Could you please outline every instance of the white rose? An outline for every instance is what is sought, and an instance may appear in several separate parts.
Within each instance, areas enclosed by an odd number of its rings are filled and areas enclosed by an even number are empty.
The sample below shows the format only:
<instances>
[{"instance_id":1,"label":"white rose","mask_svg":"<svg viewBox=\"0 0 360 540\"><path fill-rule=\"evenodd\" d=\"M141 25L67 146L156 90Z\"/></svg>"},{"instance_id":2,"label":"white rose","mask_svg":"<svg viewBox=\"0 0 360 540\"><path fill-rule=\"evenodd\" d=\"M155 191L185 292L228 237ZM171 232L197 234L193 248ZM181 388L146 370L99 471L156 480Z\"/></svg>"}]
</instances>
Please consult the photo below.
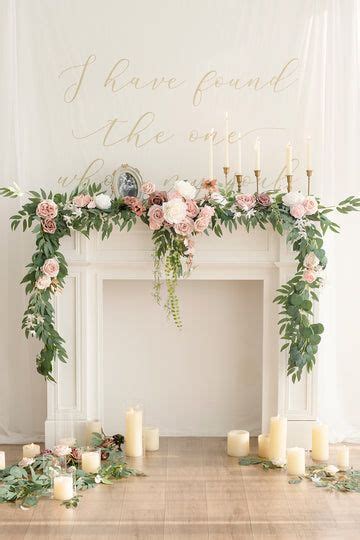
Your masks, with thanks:
<instances>
[{"instance_id":1,"label":"white rose","mask_svg":"<svg viewBox=\"0 0 360 540\"><path fill-rule=\"evenodd\" d=\"M36 288L40 290L44 290L48 288L51 284L51 277L47 275L44 274L40 276L39 277L36 282Z\"/></svg>"},{"instance_id":2,"label":"white rose","mask_svg":"<svg viewBox=\"0 0 360 540\"><path fill-rule=\"evenodd\" d=\"M307 269L311 269L312 270L316 269L320 262L317 256L312 252L311 252L307 254L304 259L304 265Z\"/></svg>"},{"instance_id":3,"label":"white rose","mask_svg":"<svg viewBox=\"0 0 360 540\"><path fill-rule=\"evenodd\" d=\"M284 205L289 207L304 203L305 198L304 195L299 191L292 191L283 195L282 201Z\"/></svg>"},{"instance_id":4,"label":"white rose","mask_svg":"<svg viewBox=\"0 0 360 540\"><path fill-rule=\"evenodd\" d=\"M96 207L101 210L108 210L111 206L111 199L109 195L105 194L98 194L100 195L96 195L94 199Z\"/></svg>"},{"instance_id":5,"label":"white rose","mask_svg":"<svg viewBox=\"0 0 360 540\"><path fill-rule=\"evenodd\" d=\"M328 466L324 468L324 472L328 475L331 476L335 476L336 473L340 471L339 470L336 466L332 465L328 465Z\"/></svg>"},{"instance_id":6,"label":"white rose","mask_svg":"<svg viewBox=\"0 0 360 540\"><path fill-rule=\"evenodd\" d=\"M175 183L175 189L180 195L186 199L192 199L195 197L196 193L196 189L192 184L187 181L180 180Z\"/></svg>"},{"instance_id":7,"label":"white rose","mask_svg":"<svg viewBox=\"0 0 360 540\"><path fill-rule=\"evenodd\" d=\"M222 195L218 192L213 192L211 195L211 199L218 203L218 204L222 206L226 204L227 203L227 199Z\"/></svg>"},{"instance_id":8,"label":"white rose","mask_svg":"<svg viewBox=\"0 0 360 540\"><path fill-rule=\"evenodd\" d=\"M163 212L164 218L168 223L173 224L177 224L181 223L185 219L187 212L187 208L186 204L182 200L178 198L174 198L167 202L163 203Z\"/></svg>"}]
</instances>

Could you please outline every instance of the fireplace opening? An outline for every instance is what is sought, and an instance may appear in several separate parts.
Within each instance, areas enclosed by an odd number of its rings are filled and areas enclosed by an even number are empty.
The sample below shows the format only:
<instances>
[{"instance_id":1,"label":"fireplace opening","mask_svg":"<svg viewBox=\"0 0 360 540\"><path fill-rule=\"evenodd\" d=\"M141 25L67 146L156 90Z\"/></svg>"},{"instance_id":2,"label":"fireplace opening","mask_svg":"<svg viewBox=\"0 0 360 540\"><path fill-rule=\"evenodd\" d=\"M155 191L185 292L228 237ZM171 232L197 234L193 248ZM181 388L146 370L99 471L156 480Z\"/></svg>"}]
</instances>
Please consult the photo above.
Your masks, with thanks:
<instances>
[{"instance_id":1,"label":"fireplace opening","mask_svg":"<svg viewBox=\"0 0 360 540\"><path fill-rule=\"evenodd\" d=\"M158 426L162 435L173 436L223 436L231 429L248 429L253 436L261 432L263 309L263 282L254 280L184 280L178 285L183 328L178 330L152 298L152 282L136 280L105 280L104 284L103 311L103 406L104 428L106 433L117 433L124 430L123 419L126 405L140 401L144 407L144 423Z\"/></svg>"}]
</instances>

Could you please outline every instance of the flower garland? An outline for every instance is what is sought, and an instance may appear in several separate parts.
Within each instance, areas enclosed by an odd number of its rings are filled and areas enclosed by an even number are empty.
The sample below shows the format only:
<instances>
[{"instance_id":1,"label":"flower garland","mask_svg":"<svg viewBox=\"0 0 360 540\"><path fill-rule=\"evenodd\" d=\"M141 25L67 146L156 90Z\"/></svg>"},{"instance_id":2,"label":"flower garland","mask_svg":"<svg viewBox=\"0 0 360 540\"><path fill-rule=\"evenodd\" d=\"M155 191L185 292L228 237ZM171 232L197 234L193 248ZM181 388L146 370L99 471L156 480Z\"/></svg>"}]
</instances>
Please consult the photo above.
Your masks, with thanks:
<instances>
[{"instance_id":1,"label":"flower garland","mask_svg":"<svg viewBox=\"0 0 360 540\"><path fill-rule=\"evenodd\" d=\"M195 250L195 236L211 231L220 237L224 228L232 232L242 225L248 232L258 226L264 230L268 224L281 235L285 235L296 255L297 269L294 277L281 287L274 301L280 305L280 336L285 341L281 350L288 349L288 376L300 380L304 367L309 371L313 368L324 328L322 324L312 322L313 302L319 300L315 291L323 285L323 274L327 261L322 239L328 230L339 233L339 226L328 218L328 214L334 210L344 213L360 210L360 198L350 196L334 207L323 207L317 198L297 192L285 193L274 191L257 194L239 194L232 190L219 189L215 180L203 182L201 197L193 185L186 181L178 181L171 192L158 191L150 181L142 185L142 198L132 197L112 198L102 191L101 185L92 184L82 190L76 188L71 194L48 194L42 190L29 192L29 200L18 213L11 217L11 227L14 231L21 223L24 231L30 227L36 236L36 248L23 281L29 300L22 324L26 337L33 336L43 342L43 347L36 359L37 371L49 380L53 380L52 371L55 359L65 362L67 358L63 339L55 329L52 296L63 288L68 266L60 250L60 240L75 230L88 237L92 228L101 233L102 239L108 238L115 227L129 231L139 218L151 230L154 244L154 297L161 303L161 282L164 276L167 293L165 308L178 327L182 326L176 289L177 279L186 276L192 267ZM22 195L17 185L0 189L0 195L13 198Z\"/></svg>"}]
</instances>

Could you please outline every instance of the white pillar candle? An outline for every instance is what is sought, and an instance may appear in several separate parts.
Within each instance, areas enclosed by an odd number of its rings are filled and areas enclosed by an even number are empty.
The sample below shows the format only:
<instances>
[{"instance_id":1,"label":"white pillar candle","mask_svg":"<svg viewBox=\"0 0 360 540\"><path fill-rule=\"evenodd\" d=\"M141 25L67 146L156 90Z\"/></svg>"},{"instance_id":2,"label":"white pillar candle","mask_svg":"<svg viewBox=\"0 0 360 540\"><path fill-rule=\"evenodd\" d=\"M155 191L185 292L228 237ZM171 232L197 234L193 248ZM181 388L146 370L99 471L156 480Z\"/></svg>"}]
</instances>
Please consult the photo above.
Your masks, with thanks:
<instances>
[{"instance_id":1,"label":"white pillar candle","mask_svg":"<svg viewBox=\"0 0 360 540\"><path fill-rule=\"evenodd\" d=\"M238 145L238 161L237 174L241 175L242 173L242 137L240 132L238 135L239 136Z\"/></svg>"},{"instance_id":2,"label":"white pillar candle","mask_svg":"<svg viewBox=\"0 0 360 540\"><path fill-rule=\"evenodd\" d=\"M55 477L54 478L54 488L53 495L54 499L62 501L67 501L74 497L73 478L71 475L60 475Z\"/></svg>"},{"instance_id":3,"label":"white pillar candle","mask_svg":"<svg viewBox=\"0 0 360 540\"><path fill-rule=\"evenodd\" d=\"M311 143L311 137L307 137L306 142L306 169L308 170L312 170L312 162Z\"/></svg>"},{"instance_id":4,"label":"white pillar candle","mask_svg":"<svg viewBox=\"0 0 360 540\"><path fill-rule=\"evenodd\" d=\"M40 446L36 444L32 443L23 446L23 457L32 458L33 458L40 454Z\"/></svg>"},{"instance_id":5,"label":"white pillar candle","mask_svg":"<svg viewBox=\"0 0 360 540\"><path fill-rule=\"evenodd\" d=\"M269 458L271 461L278 460L286 461L286 451L287 429L287 418L285 417L275 416L277 417L271 417L270 422L270 430L269 453Z\"/></svg>"},{"instance_id":6,"label":"white pillar candle","mask_svg":"<svg viewBox=\"0 0 360 540\"><path fill-rule=\"evenodd\" d=\"M291 475L305 475L305 448L292 447L287 449L287 473Z\"/></svg>"},{"instance_id":7,"label":"white pillar candle","mask_svg":"<svg viewBox=\"0 0 360 540\"><path fill-rule=\"evenodd\" d=\"M255 152L255 170L261 170L261 148L260 139L258 138L257 137L254 148Z\"/></svg>"},{"instance_id":8,"label":"white pillar candle","mask_svg":"<svg viewBox=\"0 0 360 540\"><path fill-rule=\"evenodd\" d=\"M89 473L97 473L100 468L101 462L101 455L99 451L86 451L82 453L81 462L81 467L84 472Z\"/></svg>"},{"instance_id":9,"label":"white pillar candle","mask_svg":"<svg viewBox=\"0 0 360 540\"><path fill-rule=\"evenodd\" d=\"M338 468L343 471L348 469L349 467L349 447L344 445L337 448L336 463Z\"/></svg>"},{"instance_id":10,"label":"white pillar candle","mask_svg":"<svg viewBox=\"0 0 360 540\"><path fill-rule=\"evenodd\" d=\"M229 123L228 112L226 112L225 115L225 167L229 167Z\"/></svg>"},{"instance_id":11,"label":"white pillar candle","mask_svg":"<svg viewBox=\"0 0 360 540\"><path fill-rule=\"evenodd\" d=\"M312 433L312 459L320 461L327 461L329 458L329 453L328 430L328 426L324 424L318 423L313 426Z\"/></svg>"},{"instance_id":12,"label":"white pillar candle","mask_svg":"<svg viewBox=\"0 0 360 540\"><path fill-rule=\"evenodd\" d=\"M142 456L143 452L142 441L142 410L131 408L126 412L125 433L125 451L127 456L132 457L138 457Z\"/></svg>"},{"instance_id":13,"label":"white pillar candle","mask_svg":"<svg viewBox=\"0 0 360 540\"><path fill-rule=\"evenodd\" d=\"M292 146L289 141L286 147L286 174L288 175L292 175Z\"/></svg>"},{"instance_id":14,"label":"white pillar candle","mask_svg":"<svg viewBox=\"0 0 360 540\"><path fill-rule=\"evenodd\" d=\"M144 442L145 450L150 451L155 451L159 450L159 428L151 427L145 427L144 430Z\"/></svg>"},{"instance_id":15,"label":"white pillar candle","mask_svg":"<svg viewBox=\"0 0 360 540\"><path fill-rule=\"evenodd\" d=\"M0 451L0 470L6 469L5 468L5 453L4 451Z\"/></svg>"},{"instance_id":16,"label":"white pillar candle","mask_svg":"<svg viewBox=\"0 0 360 540\"><path fill-rule=\"evenodd\" d=\"M91 445L92 433L101 433L102 429L101 422L98 420L91 420L86 423L86 442Z\"/></svg>"},{"instance_id":17,"label":"white pillar candle","mask_svg":"<svg viewBox=\"0 0 360 540\"><path fill-rule=\"evenodd\" d=\"M262 457L266 459L269 459L269 449L270 439L269 435L266 435L262 434L258 436L258 453L259 457Z\"/></svg>"},{"instance_id":18,"label":"white pillar candle","mask_svg":"<svg viewBox=\"0 0 360 540\"><path fill-rule=\"evenodd\" d=\"M233 430L228 432L227 441L227 455L234 457L241 457L249 455L249 432L244 430Z\"/></svg>"},{"instance_id":19,"label":"white pillar candle","mask_svg":"<svg viewBox=\"0 0 360 540\"><path fill-rule=\"evenodd\" d=\"M212 128L209 137L209 178L210 180L214 179L213 159L213 146L214 132L214 128Z\"/></svg>"}]
</instances>

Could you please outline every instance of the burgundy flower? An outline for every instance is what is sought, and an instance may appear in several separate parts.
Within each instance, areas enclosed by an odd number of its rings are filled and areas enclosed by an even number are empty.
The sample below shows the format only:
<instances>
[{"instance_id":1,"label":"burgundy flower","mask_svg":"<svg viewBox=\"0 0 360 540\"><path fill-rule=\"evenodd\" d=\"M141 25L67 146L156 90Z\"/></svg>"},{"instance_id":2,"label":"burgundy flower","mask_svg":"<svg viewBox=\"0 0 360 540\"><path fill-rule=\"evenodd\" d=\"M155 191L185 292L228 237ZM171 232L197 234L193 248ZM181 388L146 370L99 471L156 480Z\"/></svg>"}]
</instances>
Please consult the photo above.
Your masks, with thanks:
<instances>
[{"instance_id":1,"label":"burgundy flower","mask_svg":"<svg viewBox=\"0 0 360 540\"><path fill-rule=\"evenodd\" d=\"M80 461L81 460L81 456L82 454L81 449L77 448L72 448L70 456L76 461Z\"/></svg>"},{"instance_id":2,"label":"burgundy flower","mask_svg":"<svg viewBox=\"0 0 360 540\"><path fill-rule=\"evenodd\" d=\"M270 206L272 203L271 197L266 193L262 193L257 196L258 203L263 206L266 207Z\"/></svg>"},{"instance_id":3,"label":"burgundy flower","mask_svg":"<svg viewBox=\"0 0 360 540\"><path fill-rule=\"evenodd\" d=\"M162 203L167 201L168 199L167 193L164 191L154 191L149 197L149 204L150 206L155 204L158 205L162 205Z\"/></svg>"}]
</instances>

